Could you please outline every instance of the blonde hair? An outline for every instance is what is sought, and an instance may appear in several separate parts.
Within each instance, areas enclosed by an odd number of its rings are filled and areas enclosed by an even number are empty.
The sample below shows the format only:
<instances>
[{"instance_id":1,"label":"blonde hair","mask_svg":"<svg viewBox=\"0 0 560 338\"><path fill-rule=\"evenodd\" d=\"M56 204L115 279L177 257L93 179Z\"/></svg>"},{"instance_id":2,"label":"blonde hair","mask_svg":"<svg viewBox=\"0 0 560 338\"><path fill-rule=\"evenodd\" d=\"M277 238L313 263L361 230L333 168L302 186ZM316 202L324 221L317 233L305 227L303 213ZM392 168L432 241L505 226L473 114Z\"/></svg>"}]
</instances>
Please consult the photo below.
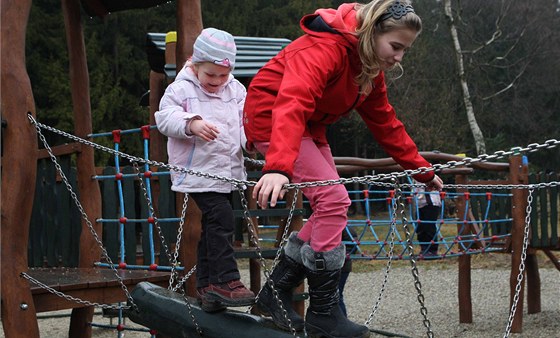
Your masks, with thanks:
<instances>
[{"instance_id":1,"label":"blonde hair","mask_svg":"<svg viewBox=\"0 0 560 338\"><path fill-rule=\"evenodd\" d=\"M413 12L409 12L398 19L391 17L380 20L380 19L396 1L400 1L403 5L410 5L410 0L373 0L366 4L356 4L358 26L356 32L358 39L358 52L362 65L361 73L356 77L356 81L360 88L360 93L368 93L372 90L373 80L381 71L380 65L381 61L375 51L376 46L374 40L375 34L383 34L397 29L408 28L420 34L422 27L422 23L420 17ZM399 63L396 67L401 67Z\"/></svg>"}]
</instances>

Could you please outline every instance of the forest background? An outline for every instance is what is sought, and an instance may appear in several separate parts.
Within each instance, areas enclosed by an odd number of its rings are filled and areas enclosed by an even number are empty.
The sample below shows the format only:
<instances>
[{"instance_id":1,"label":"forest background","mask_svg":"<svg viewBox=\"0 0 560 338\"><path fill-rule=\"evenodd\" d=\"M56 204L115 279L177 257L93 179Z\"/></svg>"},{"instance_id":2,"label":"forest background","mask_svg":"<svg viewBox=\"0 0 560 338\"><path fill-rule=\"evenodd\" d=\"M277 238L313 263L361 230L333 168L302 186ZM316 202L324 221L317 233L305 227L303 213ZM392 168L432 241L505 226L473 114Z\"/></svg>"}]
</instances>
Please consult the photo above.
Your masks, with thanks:
<instances>
[{"instance_id":1,"label":"forest background","mask_svg":"<svg viewBox=\"0 0 560 338\"><path fill-rule=\"evenodd\" d=\"M484 138L487 153L559 138L560 120L560 0L423 0L414 2L415 9L423 21L424 30L404 59L402 77L388 82L389 99L420 150L477 156L478 151L472 132L473 121L467 117L466 109L471 103L474 116ZM172 1L153 8L111 13L104 18L82 16L88 61L94 133L120 129L137 128L149 122L149 108L140 106L140 97L149 90L149 66L145 49L147 33L176 31L176 3ZM68 57L60 0L34 0L28 26L26 61L33 89L39 121L69 132L74 131L68 65ZM302 34L299 24L300 17L319 8L336 7L344 1L307 0L201 0L203 25L226 30L237 36L296 38ZM329 136L334 156L386 157L356 113L330 126ZM529 156L532 170L560 170L560 158L542 150ZM452 22L456 29L464 73L460 75L450 27ZM139 143L123 146L122 151L139 154ZM108 165L107 158L97 158L97 165ZM446 15L445 4L452 10L453 21ZM53 138L54 143L67 142Z\"/></svg>"}]
</instances>

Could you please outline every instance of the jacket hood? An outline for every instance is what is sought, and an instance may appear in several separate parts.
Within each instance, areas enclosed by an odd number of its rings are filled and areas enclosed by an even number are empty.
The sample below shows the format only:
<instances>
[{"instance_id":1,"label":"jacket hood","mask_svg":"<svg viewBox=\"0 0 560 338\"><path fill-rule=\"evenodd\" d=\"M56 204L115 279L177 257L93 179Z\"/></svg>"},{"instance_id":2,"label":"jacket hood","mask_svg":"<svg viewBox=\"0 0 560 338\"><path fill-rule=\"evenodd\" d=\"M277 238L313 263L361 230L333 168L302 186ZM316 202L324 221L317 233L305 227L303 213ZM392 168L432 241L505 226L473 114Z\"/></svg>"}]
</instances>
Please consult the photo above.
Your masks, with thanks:
<instances>
[{"instance_id":1,"label":"jacket hood","mask_svg":"<svg viewBox=\"0 0 560 338\"><path fill-rule=\"evenodd\" d=\"M358 43L358 39L355 33L357 25L356 12L355 7L357 3L346 3L341 5L336 9L317 9L314 14L310 14L303 17L300 22L301 28L309 35L320 37L329 37L340 41L349 47L355 47Z\"/></svg>"}]
</instances>

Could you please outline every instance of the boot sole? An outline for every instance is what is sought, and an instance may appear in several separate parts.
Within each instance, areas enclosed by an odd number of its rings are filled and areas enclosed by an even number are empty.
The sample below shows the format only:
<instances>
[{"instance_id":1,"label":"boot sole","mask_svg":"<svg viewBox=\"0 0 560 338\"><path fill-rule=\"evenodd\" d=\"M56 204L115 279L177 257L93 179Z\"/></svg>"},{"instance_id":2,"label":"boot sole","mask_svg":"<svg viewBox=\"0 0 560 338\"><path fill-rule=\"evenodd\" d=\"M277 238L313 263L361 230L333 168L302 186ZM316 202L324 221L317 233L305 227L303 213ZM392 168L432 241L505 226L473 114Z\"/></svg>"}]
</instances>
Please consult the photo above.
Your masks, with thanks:
<instances>
[{"instance_id":1,"label":"boot sole","mask_svg":"<svg viewBox=\"0 0 560 338\"><path fill-rule=\"evenodd\" d=\"M214 313L224 311L228 308L227 307L218 302L213 302L203 301L199 299L197 302L200 308L204 311L208 313Z\"/></svg>"},{"instance_id":2,"label":"boot sole","mask_svg":"<svg viewBox=\"0 0 560 338\"><path fill-rule=\"evenodd\" d=\"M325 333L319 328L313 326L307 325L306 326L306 333L308 338L369 338L370 336L370 331L365 332L357 335L351 336L344 335L346 336L337 336Z\"/></svg>"},{"instance_id":3,"label":"boot sole","mask_svg":"<svg viewBox=\"0 0 560 338\"><path fill-rule=\"evenodd\" d=\"M290 332L291 330L289 326L283 322L281 321L276 320L272 315L272 311L267 307L262 305L262 304L257 303L257 306L263 316L270 317L271 317L273 322L275 326L284 331ZM302 325L294 325L294 323L292 320L292 326L295 331L300 332L298 331L303 331L305 326L304 325L303 318L301 324Z\"/></svg>"},{"instance_id":4,"label":"boot sole","mask_svg":"<svg viewBox=\"0 0 560 338\"><path fill-rule=\"evenodd\" d=\"M212 291L207 291L206 296L210 302L211 301L218 302L226 306L234 307L249 306L254 304L255 303L255 299L254 297L248 298L242 299L244 298L238 299L236 299L226 298L219 294L215 293Z\"/></svg>"}]
</instances>

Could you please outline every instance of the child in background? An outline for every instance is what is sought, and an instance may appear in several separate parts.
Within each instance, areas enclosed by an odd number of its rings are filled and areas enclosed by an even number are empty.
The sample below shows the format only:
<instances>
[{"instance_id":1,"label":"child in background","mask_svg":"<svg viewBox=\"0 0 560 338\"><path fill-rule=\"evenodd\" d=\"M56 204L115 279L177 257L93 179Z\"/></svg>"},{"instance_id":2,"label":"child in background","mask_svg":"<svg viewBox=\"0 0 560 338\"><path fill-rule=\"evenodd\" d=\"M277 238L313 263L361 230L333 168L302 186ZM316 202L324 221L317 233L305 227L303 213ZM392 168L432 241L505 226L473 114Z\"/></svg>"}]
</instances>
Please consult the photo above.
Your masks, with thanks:
<instances>
[{"instance_id":1,"label":"child in background","mask_svg":"<svg viewBox=\"0 0 560 338\"><path fill-rule=\"evenodd\" d=\"M169 137L167 147L170 164L209 174L241 180L246 180L242 148L246 142L242 118L246 89L231 73L235 65L236 47L233 36L227 32L212 28L203 29L194 44L192 57L179 72L174 82L168 86L160 103L160 110L155 113L156 124L160 132ZM197 295L203 311L212 312L221 310L228 306L247 306L254 302L255 295L242 284L233 249L234 215L230 201L233 189L232 183L171 171L172 191L190 194L202 212L202 231L197 250Z\"/></svg>"},{"instance_id":2,"label":"child in background","mask_svg":"<svg viewBox=\"0 0 560 338\"><path fill-rule=\"evenodd\" d=\"M432 244L431 241L437 241L437 227L436 220L440 217L442 204L440 195L438 191L426 192L425 188L417 181L413 180L413 184L415 185L413 198L418 210L418 222L416 228L417 238L420 243L421 252L420 253L420 257L427 259L433 259L438 257L438 244L436 243Z\"/></svg>"}]
</instances>

